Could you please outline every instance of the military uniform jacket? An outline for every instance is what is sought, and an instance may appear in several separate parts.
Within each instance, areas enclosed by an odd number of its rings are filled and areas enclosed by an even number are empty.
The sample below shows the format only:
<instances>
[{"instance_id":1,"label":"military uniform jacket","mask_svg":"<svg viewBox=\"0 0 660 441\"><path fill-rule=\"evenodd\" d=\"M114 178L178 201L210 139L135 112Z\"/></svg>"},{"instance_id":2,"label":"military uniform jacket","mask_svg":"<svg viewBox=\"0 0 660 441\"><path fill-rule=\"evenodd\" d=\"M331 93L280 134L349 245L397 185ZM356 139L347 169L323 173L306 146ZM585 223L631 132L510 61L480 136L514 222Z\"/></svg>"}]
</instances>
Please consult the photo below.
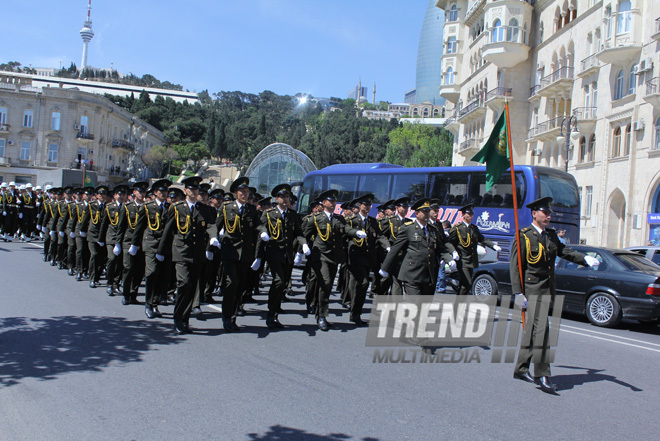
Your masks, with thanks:
<instances>
[{"instance_id":1,"label":"military uniform jacket","mask_svg":"<svg viewBox=\"0 0 660 441\"><path fill-rule=\"evenodd\" d=\"M9 191L5 191L2 196L2 211L6 212L8 216L9 215L15 212L19 205L18 200L16 194Z\"/></svg>"},{"instance_id":2,"label":"military uniform jacket","mask_svg":"<svg viewBox=\"0 0 660 441\"><path fill-rule=\"evenodd\" d=\"M208 245L209 238L217 235L215 224L215 210L210 207L199 202L195 203L195 208L192 214L186 199L170 206L167 220L159 246L157 254L166 255L171 254L173 262L195 263L200 264Z\"/></svg>"},{"instance_id":3,"label":"military uniform jacket","mask_svg":"<svg viewBox=\"0 0 660 441\"><path fill-rule=\"evenodd\" d=\"M76 218L75 232L78 236L82 232L87 233L90 218L89 214L88 205L84 201L80 201L75 203L75 207L72 209L73 213Z\"/></svg>"},{"instance_id":4,"label":"military uniform jacket","mask_svg":"<svg viewBox=\"0 0 660 441\"><path fill-rule=\"evenodd\" d=\"M138 222L130 244L141 248L146 253L151 253L156 254L167 222L167 217L170 205L167 201L163 202L163 208L158 200L154 200L141 205L138 212Z\"/></svg>"},{"instance_id":5,"label":"military uniform jacket","mask_svg":"<svg viewBox=\"0 0 660 441\"><path fill-rule=\"evenodd\" d=\"M285 262L292 264L296 253L299 247L306 243L303 233L300 217L295 210L287 209L285 218L279 208L275 207L264 211L260 220L259 232L265 232L269 235L270 240L264 244L259 235L256 249L265 248L265 258L269 261Z\"/></svg>"},{"instance_id":6,"label":"military uniform jacket","mask_svg":"<svg viewBox=\"0 0 660 441\"><path fill-rule=\"evenodd\" d=\"M72 200L66 203L67 211L67 218L65 227L65 231L67 235L75 231L76 226L77 222L77 218L75 210L76 206L76 200Z\"/></svg>"},{"instance_id":7,"label":"military uniform jacket","mask_svg":"<svg viewBox=\"0 0 660 441\"><path fill-rule=\"evenodd\" d=\"M396 277L403 282L427 285L436 283L440 259L451 260L451 256L448 253L435 228L427 226L427 231L426 235L418 222L413 222L400 228L396 239L381 268L388 273L396 265L396 261L400 258L400 268ZM402 257L398 257L400 253Z\"/></svg>"},{"instance_id":8,"label":"military uniform jacket","mask_svg":"<svg viewBox=\"0 0 660 441\"><path fill-rule=\"evenodd\" d=\"M510 273L513 294L523 293L527 295L555 295L555 260L557 256L582 265L586 265L585 255L569 248L560 241L554 229L546 228L544 239L533 225L520 230L520 243L522 271L524 279L524 290L521 289L520 276L518 264L517 242L518 238L514 238L511 252Z\"/></svg>"},{"instance_id":9,"label":"military uniform jacket","mask_svg":"<svg viewBox=\"0 0 660 441\"><path fill-rule=\"evenodd\" d=\"M45 203L47 200L45 194L40 194L35 197L36 201L37 212L38 212L37 216L38 220L37 221L37 225L38 227L42 227L44 225L45 211L46 208Z\"/></svg>"},{"instance_id":10,"label":"military uniform jacket","mask_svg":"<svg viewBox=\"0 0 660 441\"><path fill-rule=\"evenodd\" d=\"M25 215L30 215L34 216L36 212L36 205L37 201L34 194L29 192L26 192L18 197L20 201L19 211Z\"/></svg>"},{"instance_id":11,"label":"military uniform jacket","mask_svg":"<svg viewBox=\"0 0 660 441\"><path fill-rule=\"evenodd\" d=\"M344 217L333 214L329 218L325 211L314 215L307 223L304 231L305 237L309 238L313 237L310 255L307 260L316 261L320 260L338 264L345 262L346 255L343 249L345 237L354 238L358 230L346 225Z\"/></svg>"},{"instance_id":12,"label":"military uniform jacket","mask_svg":"<svg viewBox=\"0 0 660 441\"><path fill-rule=\"evenodd\" d=\"M381 230L384 237L387 238L390 243L390 245L394 243L397 237L397 234L400 228L405 224L415 222L411 219L407 218L401 218L397 215L393 215L381 219L380 224Z\"/></svg>"},{"instance_id":13,"label":"military uniform jacket","mask_svg":"<svg viewBox=\"0 0 660 441\"><path fill-rule=\"evenodd\" d=\"M358 265L367 266L372 269L376 268L377 264L378 248L385 248L389 247L389 242L382 234L378 223L375 218L368 216L363 220L360 214L347 219L347 224L352 228L365 231L367 237L363 239L348 239L348 263L352 265Z\"/></svg>"},{"instance_id":14,"label":"military uniform jacket","mask_svg":"<svg viewBox=\"0 0 660 441\"><path fill-rule=\"evenodd\" d=\"M474 224L466 225L464 221L452 227L449 234L449 241L460 255L460 259L464 268L474 268L478 267L478 262L477 245L481 243L486 246L493 248L495 244L484 236Z\"/></svg>"},{"instance_id":15,"label":"military uniform jacket","mask_svg":"<svg viewBox=\"0 0 660 441\"><path fill-rule=\"evenodd\" d=\"M53 205L56 203L48 198L44 200L42 205L43 209L43 214L40 220L43 226L50 229L52 219L54 218Z\"/></svg>"},{"instance_id":16,"label":"military uniform jacket","mask_svg":"<svg viewBox=\"0 0 660 441\"><path fill-rule=\"evenodd\" d=\"M57 202L55 209L57 212L57 221L55 226L56 232L65 232L69 216L68 209L68 202L65 200L61 200Z\"/></svg>"},{"instance_id":17,"label":"military uniform jacket","mask_svg":"<svg viewBox=\"0 0 660 441\"><path fill-rule=\"evenodd\" d=\"M130 247L137 227L139 216L139 211L142 204L138 205L135 201L124 203L120 212L119 229L119 233L121 237L121 243L126 247Z\"/></svg>"},{"instance_id":18,"label":"military uniform jacket","mask_svg":"<svg viewBox=\"0 0 660 441\"><path fill-rule=\"evenodd\" d=\"M221 240L221 248L220 250L223 261L239 261L251 263L255 258L257 239L261 222L260 216L255 207L249 204L243 205L243 213L240 214L238 202L234 201L223 203L217 213L216 228L219 233L224 227L224 234Z\"/></svg>"},{"instance_id":19,"label":"military uniform jacket","mask_svg":"<svg viewBox=\"0 0 660 441\"><path fill-rule=\"evenodd\" d=\"M102 222L100 232L101 242L105 242L107 244L114 244L121 243L122 235L119 229L120 213L122 209L122 205L116 201L113 201L105 206L104 211L103 209L105 215Z\"/></svg>"},{"instance_id":20,"label":"military uniform jacket","mask_svg":"<svg viewBox=\"0 0 660 441\"><path fill-rule=\"evenodd\" d=\"M105 204L98 203L98 200L94 200L88 204L89 216L89 222L87 232L87 238L88 242L104 242L104 238L101 237L101 228L103 221L105 217Z\"/></svg>"}]
</instances>

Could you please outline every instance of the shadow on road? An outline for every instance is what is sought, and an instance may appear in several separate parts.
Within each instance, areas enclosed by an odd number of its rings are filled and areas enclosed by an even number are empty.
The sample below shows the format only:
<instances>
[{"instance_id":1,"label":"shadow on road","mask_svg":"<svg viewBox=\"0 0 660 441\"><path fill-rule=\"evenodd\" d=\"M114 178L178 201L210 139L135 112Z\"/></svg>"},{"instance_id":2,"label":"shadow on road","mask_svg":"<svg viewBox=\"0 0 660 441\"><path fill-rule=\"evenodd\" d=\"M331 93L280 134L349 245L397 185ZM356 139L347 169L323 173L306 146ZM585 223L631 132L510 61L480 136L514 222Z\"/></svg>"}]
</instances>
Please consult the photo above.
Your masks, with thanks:
<instances>
[{"instance_id":1,"label":"shadow on road","mask_svg":"<svg viewBox=\"0 0 660 441\"><path fill-rule=\"evenodd\" d=\"M643 390L626 382L619 380L613 375L604 374L605 369L597 369L572 366L558 365L557 368L561 368L579 370L584 370L584 373L567 375L560 375L551 377L553 381L557 386L559 391L572 389L576 386L579 386L588 383L603 381L611 382L628 388L632 391L639 392L643 391Z\"/></svg>"},{"instance_id":2,"label":"shadow on road","mask_svg":"<svg viewBox=\"0 0 660 441\"><path fill-rule=\"evenodd\" d=\"M261 434L252 433L248 434L249 440L268 441L334 441L351 440L355 438L348 435L339 433L324 435L310 433L304 430L287 427L279 425L275 425L270 427L267 433ZM363 441L378 441L378 438L366 437L360 439Z\"/></svg>"},{"instance_id":3,"label":"shadow on road","mask_svg":"<svg viewBox=\"0 0 660 441\"><path fill-rule=\"evenodd\" d=\"M0 388L17 384L24 378L37 378L43 380L55 379L59 374L78 371L100 371L112 363L127 363L141 361L143 354L158 345L174 344L185 340L173 335L171 326L156 322L134 321L123 318L90 316L75 317L71 316L43 319L30 319L23 317L0 318Z\"/></svg>"}]
</instances>

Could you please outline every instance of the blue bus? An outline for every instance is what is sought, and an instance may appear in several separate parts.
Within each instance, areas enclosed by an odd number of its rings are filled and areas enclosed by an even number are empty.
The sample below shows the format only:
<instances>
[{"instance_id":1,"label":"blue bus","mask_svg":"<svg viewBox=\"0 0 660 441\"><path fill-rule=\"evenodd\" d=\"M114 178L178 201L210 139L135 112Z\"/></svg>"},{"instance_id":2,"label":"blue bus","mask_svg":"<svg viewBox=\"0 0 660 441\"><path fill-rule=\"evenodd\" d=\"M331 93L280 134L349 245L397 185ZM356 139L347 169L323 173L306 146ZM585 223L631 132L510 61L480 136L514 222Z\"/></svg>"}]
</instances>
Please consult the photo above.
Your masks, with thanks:
<instances>
[{"instance_id":1,"label":"blue bus","mask_svg":"<svg viewBox=\"0 0 660 441\"><path fill-rule=\"evenodd\" d=\"M410 197L412 202L424 197L441 200L438 221L448 220L452 225L463 220L459 208L472 202L475 206L473 223L488 237L499 244L504 249L499 253L498 260L509 261L511 243L515 229L510 171L504 173L490 191L486 192L485 166L411 168L383 163L364 164L338 164L308 173L300 186L298 205L299 213L309 213L309 205L321 192L334 188L339 192L337 208L338 213L340 203L368 193L374 193L375 199L371 214L375 216L378 205L391 199ZM531 213L524 205L541 197L551 196L553 213L551 227L560 230L566 230L566 238L569 243L579 243L580 200L577 185L573 175L546 166L514 166L519 210L519 222L521 228L532 224ZM411 210L408 217L415 216Z\"/></svg>"}]
</instances>

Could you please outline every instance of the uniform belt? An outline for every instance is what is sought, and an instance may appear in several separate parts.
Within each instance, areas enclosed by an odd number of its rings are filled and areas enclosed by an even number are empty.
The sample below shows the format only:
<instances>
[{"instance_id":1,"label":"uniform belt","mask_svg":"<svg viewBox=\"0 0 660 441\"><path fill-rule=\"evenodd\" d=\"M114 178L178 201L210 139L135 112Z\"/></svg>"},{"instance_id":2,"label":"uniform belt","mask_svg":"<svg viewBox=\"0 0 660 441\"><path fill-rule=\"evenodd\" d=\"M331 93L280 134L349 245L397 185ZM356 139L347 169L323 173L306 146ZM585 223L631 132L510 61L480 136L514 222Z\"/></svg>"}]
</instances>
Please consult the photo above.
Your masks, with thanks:
<instances>
[{"instance_id":1,"label":"uniform belt","mask_svg":"<svg viewBox=\"0 0 660 441\"><path fill-rule=\"evenodd\" d=\"M15 204L7 204L8 207L16 207L19 205Z\"/></svg>"}]
</instances>

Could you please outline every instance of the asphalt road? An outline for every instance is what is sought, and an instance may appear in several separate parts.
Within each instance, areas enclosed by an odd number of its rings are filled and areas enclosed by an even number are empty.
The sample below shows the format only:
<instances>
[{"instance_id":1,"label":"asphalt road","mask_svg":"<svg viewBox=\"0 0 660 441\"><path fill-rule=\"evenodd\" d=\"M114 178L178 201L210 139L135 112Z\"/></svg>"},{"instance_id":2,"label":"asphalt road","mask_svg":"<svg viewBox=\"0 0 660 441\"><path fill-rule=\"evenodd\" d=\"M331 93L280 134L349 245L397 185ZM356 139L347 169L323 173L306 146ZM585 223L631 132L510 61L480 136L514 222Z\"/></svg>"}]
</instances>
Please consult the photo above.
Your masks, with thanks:
<instances>
[{"instance_id":1,"label":"asphalt road","mask_svg":"<svg viewBox=\"0 0 660 441\"><path fill-rule=\"evenodd\" d=\"M559 395L547 395L533 385L512 379L513 364L492 364L488 348L479 349L481 363L374 363L374 350L365 346L366 328L355 328L333 294L330 321L336 325L329 333L317 331L313 318L305 316L301 285L280 320L289 328L272 333L265 327L266 295L258 296L259 304L248 304L248 315L237 322L243 329L236 334L224 334L219 313L204 305L206 321L191 320L195 335L174 336L171 319L146 320L142 306L121 306L119 297L108 297L103 289L93 289L41 261L40 244L0 243L0 440L441 440L486 440L655 439L660 426L656 413L660 405L660 383L657 372L660 361L660 330L626 322L617 329L598 329L578 317L563 318L553 375ZM173 307L160 307L169 316Z\"/></svg>"}]
</instances>

